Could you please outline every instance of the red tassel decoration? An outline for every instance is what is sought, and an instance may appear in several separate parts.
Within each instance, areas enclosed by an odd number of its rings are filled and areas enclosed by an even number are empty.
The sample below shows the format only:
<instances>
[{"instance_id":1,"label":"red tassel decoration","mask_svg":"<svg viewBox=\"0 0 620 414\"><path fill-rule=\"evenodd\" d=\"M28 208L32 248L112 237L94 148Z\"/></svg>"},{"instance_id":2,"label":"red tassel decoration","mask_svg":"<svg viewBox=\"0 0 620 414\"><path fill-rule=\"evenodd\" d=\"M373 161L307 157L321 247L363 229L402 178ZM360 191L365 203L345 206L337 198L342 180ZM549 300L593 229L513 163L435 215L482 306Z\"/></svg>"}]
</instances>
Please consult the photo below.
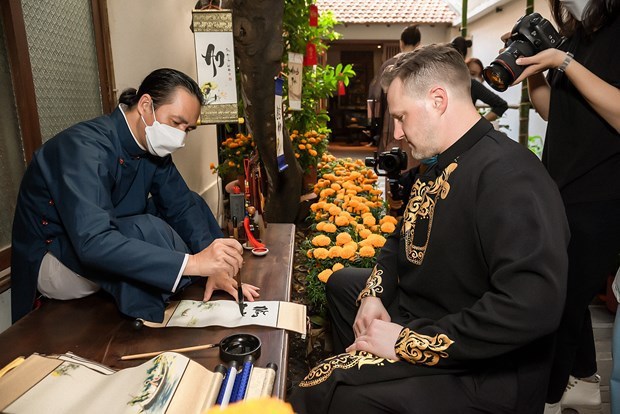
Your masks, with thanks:
<instances>
[{"instance_id":1,"label":"red tassel decoration","mask_svg":"<svg viewBox=\"0 0 620 414\"><path fill-rule=\"evenodd\" d=\"M316 45L314 43L308 42L306 46L306 52L304 58L304 66L313 66L318 64Z\"/></svg>"},{"instance_id":2,"label":"red tassel decoration","mask_svg":"<svg viewBox=\"0 0 620 414\"><path fill-rule=\"evenodd\" d=\"M311 4L309 7L309 25L312 27L317 27L318 25L318 19L319 15L317 6L315 4Z\"/></svg>"},{"instance_id":3,"label":"red tassel decoration","mask_svg":"<svg viewBox=\"0 0 620 414\"><path fill-rule=\"evenodd\" d=\"M338 82L338 96L344 96L346 92L345 86L343 81L341 80L339 81Z\"/></svg>"}]
</instances>

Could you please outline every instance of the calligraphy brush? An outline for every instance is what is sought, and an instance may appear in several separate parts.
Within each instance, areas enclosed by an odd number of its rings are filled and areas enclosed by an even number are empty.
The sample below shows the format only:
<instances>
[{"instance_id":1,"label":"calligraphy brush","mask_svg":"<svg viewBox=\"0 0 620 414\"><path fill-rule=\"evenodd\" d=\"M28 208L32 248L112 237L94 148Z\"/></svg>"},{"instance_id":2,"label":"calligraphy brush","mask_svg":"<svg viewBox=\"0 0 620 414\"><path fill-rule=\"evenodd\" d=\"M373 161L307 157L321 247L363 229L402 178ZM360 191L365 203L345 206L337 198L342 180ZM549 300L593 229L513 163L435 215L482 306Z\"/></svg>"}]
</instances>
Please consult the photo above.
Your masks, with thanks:
<instances>
[{"instance_id":1,"label":"calligraphy brush","mask_svg":"<svg viewBox=\"0 0 620 414\"><path fill-rule=\"evenodd\" d=\"M240 312L242 317L244 316L244 297L242 289L241 272L241 270L239 270L238 275L238 303Z\"/></svg>"},{"instance_id":2,"label":"calligraphy brush","mask_svg":"<svg viewBox=\"0 0 620 414\"><path fill-rule=\"evenodd\" d=\"M189 347L172 349L163 351L157 351L139 354L121 356L119 360L131 360L136 359L147 358L158 355L164 352L180 352L178 353L200 350L208 349L220 346L220 343L213 344L208 344Z\"/></svg>"}]
</instances>

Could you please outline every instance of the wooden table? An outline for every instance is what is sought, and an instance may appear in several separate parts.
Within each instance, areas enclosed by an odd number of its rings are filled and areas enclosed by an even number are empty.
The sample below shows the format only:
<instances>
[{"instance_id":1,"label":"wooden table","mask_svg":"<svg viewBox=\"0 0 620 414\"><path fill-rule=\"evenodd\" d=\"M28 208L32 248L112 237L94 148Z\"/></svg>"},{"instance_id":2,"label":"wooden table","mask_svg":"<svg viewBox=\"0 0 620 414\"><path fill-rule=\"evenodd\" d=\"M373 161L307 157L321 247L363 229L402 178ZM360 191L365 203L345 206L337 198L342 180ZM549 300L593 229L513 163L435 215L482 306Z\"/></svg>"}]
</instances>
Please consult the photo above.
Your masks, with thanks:
<instances>
[{"instance_id":1,"label":"wooden table","mask_svg":"<svg viewBox=\"0 0 620 414\"><path fill-rule=\"evenodd\" d=\"M233 328L210 327L206 328L163 328L157 329L144 327L139 330L133 329L132 320L120 314L111 298L104 294L96 294L82 299L66 301L46 300L40 308L32 312L0 334L0 368L19 356L28 356L35 352L43 354L56 354L70 351L78 355L117 369L139 365L146 360L122 361L118 359L123 355L178 348L218 342L224 337L234 333L250 333L259 337L262 343L261 354L255 365L263 367L270 362L278 364L274 395L280 398L285 397L288 350L288 333L281 329L256 326ZM294 224L268 224L263 240L270 250L265 257L255 257L248 250L244 254L243 281L261 287L261 300L290 301L294 243ZM188 357L211 370L220 362L218 348L186 353ZM202 299L204 284L200 283L191 286L180 295L180 299ZM233 299L220 292L213 299Z\"/></svg>"}]
</instances>

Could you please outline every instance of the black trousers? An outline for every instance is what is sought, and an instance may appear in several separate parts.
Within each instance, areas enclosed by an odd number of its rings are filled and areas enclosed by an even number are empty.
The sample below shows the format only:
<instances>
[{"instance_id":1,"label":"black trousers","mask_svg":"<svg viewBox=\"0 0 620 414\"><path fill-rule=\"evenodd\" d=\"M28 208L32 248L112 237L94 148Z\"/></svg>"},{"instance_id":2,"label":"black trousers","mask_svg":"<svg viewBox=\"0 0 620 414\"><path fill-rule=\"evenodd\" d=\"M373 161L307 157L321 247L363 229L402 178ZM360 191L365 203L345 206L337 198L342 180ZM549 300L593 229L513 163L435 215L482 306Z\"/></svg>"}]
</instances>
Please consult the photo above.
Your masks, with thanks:
<instances>
[{"instance_id":1,"label":"black trousers","mask_svg":"<svg viewBox=\"0 0 620 414\"><path fill-rule=\"evenodd\" d=\"M591 376L597 372L596 351L591 322L591 316L588 308L594 298L604 287L607 277L617 269L620 250L620 200L599 202L571 204L565 206L571 234L568 250L569 261L567 295L561 322L556 335L556 347L546 402L553 403L560 401L565 389L570 375L580 378Z\"/></svg>"},{"instance_id":2,"label":"black trousers","mask_svg":"<svg viewBox=\"0 0 620 414\"><path fill-rule=\"evenodd\" d=\"M319 385L295 389L290 400L297 414L316 413L374 413L423 414L524 413L531 414L542 413L544 404L544 392L536 402L527 402L525 409L518 397L518 376L511 360L488 365L470 370L466 373L451 371L444 372L400 362L393 365L386 363L379 367L355 367L341 370L346 372L339 379L335 373L328 381ZM336 354L342 352L354 339L352 326L357 310L355 302L370 273L371 269L345 268L333 274L327 284L327 296ZM389 370L398 371L397 364L404 364L412 369L411 374L390 378ZM396 307L390 307L389 312L394 315L392 321L399 318Z\"/></svg>"}]
</instances>

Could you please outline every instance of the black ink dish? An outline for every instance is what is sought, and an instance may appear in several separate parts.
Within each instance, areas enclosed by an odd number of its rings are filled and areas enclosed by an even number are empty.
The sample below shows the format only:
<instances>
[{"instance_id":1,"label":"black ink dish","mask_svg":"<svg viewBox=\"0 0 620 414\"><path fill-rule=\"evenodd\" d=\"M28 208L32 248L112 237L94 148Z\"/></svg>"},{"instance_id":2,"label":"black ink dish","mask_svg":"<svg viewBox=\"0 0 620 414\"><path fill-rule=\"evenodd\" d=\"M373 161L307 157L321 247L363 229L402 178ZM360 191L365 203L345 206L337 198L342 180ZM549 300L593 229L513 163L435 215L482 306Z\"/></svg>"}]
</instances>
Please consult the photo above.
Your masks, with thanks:
<instances>
[{"instance_id":1,"label":"black ink dish","mask_svg":"<svg viewBox=\"0 0 620 414\"><path fill-rule=\"evenodd\" d=\"M221 340L219 347L221 360L225 362L229 362L233 360L243 364L245 357L251 355L255 361L259 358L261 350L261 342L259 338L250 334L233 334Z\"/></svg>"}]
</instances>

